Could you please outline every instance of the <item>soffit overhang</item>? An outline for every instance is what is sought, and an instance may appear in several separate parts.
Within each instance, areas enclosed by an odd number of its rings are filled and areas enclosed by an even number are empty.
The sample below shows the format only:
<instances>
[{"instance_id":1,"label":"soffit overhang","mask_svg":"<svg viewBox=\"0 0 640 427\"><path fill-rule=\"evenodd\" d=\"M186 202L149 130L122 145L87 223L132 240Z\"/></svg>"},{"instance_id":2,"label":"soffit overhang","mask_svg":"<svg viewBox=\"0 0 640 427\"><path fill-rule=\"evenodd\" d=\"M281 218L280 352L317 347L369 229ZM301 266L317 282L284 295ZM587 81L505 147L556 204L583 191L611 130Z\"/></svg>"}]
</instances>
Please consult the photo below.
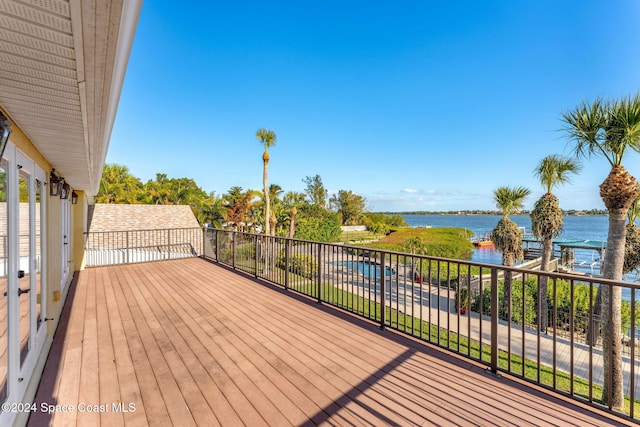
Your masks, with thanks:
<instances>
[{"instance_id":1,"label":"soffit overhang","mask_svg":"<svg viewBox=\"0 0 640 427\"><path fill-rule=\"evenodd\" d=\"M142 0L0 0L0 106L49 162L73 188L85 191L91 196L97 192L106 155Z\"/></svg>"}]
</instances>

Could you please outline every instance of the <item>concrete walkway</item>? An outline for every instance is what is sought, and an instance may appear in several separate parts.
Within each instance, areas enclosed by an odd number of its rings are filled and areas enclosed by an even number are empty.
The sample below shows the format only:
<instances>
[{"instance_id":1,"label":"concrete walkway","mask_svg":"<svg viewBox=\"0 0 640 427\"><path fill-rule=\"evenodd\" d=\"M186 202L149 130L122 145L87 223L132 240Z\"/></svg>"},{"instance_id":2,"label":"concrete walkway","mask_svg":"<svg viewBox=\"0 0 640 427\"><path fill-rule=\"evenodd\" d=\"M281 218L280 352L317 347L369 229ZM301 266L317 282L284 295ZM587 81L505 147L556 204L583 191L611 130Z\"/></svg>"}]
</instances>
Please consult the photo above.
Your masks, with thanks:
<instances>
[{"instance_id":1,"label":"concrete walkway","mask_svg":"<svg viewBox=\"0 0 640 427\"><path fill-rule=\"evenodd\" d=\"M602 351L600 347L592 348L585 344L571 341L563 337L548 335L529 328L522 329L521 325L509 324L505 321L500 321L498 328L498 343L499 349L525 358L567 373L573 371L573 375L601 386L604 380ZM488 316L480 317L479 313L471 312L461 316L455 309L455 292L443 287L416 283L405 283L402 275L389 279L385 298L386 306L476 341L480 341L485 345L491 345L491 322ZM379 286L370 279L361 274L345 273L344 268L334 266L333 271L329 270L328 281L341 289L345 290L366 298L375 296L376 302L380 302ZM624 394L630 395L632 370L629 356L623 359L624 379ZM635 396L640 398L640 361L636 360L633 373L634 379Z\"/></svg>"}]
</instances>

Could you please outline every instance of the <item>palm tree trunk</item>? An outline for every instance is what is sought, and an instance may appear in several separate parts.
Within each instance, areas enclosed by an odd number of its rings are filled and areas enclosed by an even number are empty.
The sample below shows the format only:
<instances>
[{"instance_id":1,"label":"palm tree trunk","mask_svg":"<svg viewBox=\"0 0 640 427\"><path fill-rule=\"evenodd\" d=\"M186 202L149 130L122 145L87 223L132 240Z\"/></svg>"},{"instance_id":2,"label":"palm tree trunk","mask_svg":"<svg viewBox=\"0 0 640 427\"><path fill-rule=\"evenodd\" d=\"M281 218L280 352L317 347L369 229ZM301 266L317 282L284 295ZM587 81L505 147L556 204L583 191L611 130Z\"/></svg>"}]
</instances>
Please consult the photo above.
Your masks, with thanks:
<instances>
[{"instance_id":1,"label":"palm tree trunk","mask_svg":"<svg viewBox=\"0 0 640 427\"><path fill-rule=\"evenodd\" d=\"M541 276L540 281L540 302L539 300L540 308L540 328L541 332L546 332L548 327L548 276ZM552 255L553 245L553 241L551 237L548 237L543 240L543 249L541 263L541 271L549 271L549 266Z\"/></svg>"},{"instance_id":2,"label":"palm tree trunk","mask_svg":"<svg viewBox=\"0 0 640 427\"><path fill-rule=\"evenodd\" d=\"M603 392L603 403L615 409L622 409L624 403L623 388L622 343L622 332L621 309L622 289L618 286L601 286L599 290L602 294L603 344L604 383ZM603 262L603 274L604 278L621 281L623 268L626 232L626 209L609 209L609 225L607 245Z\"/></svg>"},{"instance_id":3,"label":"palm tree trunk","mask_svg":"<svg viewBox=\"0 0 640 427\"><path fill-rule=\"evenodd\" d=\"M504 320L509 320L511 316L512 300L511 293L513 278L513 271L505 271L504 278L503 296L502 305L502 311L504 315ZM514 260L512 255L507 253L503 253L503 265L509 267L513 266Z\"/></svg>"},{"instance_id":4,"label":"palm tree trunk","mask_svg":"<svg viewBox=\"0 0 640 427\"><path fill-rule=\"evenodd\" d=\"M272 212L271 211L269 220L270 230L270 234L271 236L275 236L277 221L277 219L274 213Z\"/></svg>"},{"instance_id":5,"label":"palm tree trunk","mask_svg":"<svg viewBox=\"0 0 640 427\"><path fill-rule=\"evenodd\" d=\"M294 206L291 210L290 216L289 233L288 237L292 239L294 238L295 232L295 224L297 212L297 208Z\"/></svg>"},{"instance_id":6,"label":"palm tree trunk","mask_svg":"<svg viewBox=\"0 0 640 427\"><path fill-rule=\"evenodd\" d=\"M265 201L265 205L264 220L265 226L264 235L271 235L270 224L270 197L268 189L268 156L263 156L263 186Z\"/></svg>"}]
</instances>

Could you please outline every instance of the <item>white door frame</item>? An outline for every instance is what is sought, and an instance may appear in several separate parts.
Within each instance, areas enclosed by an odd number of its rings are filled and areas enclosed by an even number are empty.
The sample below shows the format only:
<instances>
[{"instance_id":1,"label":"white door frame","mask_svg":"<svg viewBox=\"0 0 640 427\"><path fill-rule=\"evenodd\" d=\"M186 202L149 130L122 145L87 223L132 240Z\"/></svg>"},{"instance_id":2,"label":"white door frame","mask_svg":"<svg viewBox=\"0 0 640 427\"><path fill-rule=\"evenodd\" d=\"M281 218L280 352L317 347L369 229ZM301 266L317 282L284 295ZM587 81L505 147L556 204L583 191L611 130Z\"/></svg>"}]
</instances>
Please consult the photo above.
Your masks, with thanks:
<instances>
[{"instance_id":1,"label":"white door frame","mask_svg":"<svg viewBox=\"0 0 640 427\"><path fill-rule=\"evenodd\" d=\"M44 322L46 311L45 305L47 292L46 279L46 253L42 239L46 236L46 195L44 186L46 175L34 162L9 143L3 157L6 161L7 201L8 264L7 275L7 329L8 341L7 354L8 362L6 403L11 407L22 402L28 384L35 369L36 363L43 349L46 335L46 327L42 326L38 329L38 323ZM27 266L28 280L17 278L20 267L20 214L19 183L21 170L27 181L29 198L28 202L29 220L28 255L29 261ZM20 300L28 297L29 313L27 319L29 331L28 351L21 364L20 331ZM41 241L40 248L36 247L36 181L40 181L40 229ZM0 416L0 425L12 423L18 413L1 411ZM37 318L38 297L36 280L38 271L40 272L40 319ZM31 289L28 293L19 295L18 289ZM38 252L40 256L40 268L38 268Z\"/></svg>"},{"instance_id":2,"label":"white door frame","mask_svg":"<svg viewBox=\"0 0 640 427\"><path fill-rule=\"evenodd\" d=\"M70 270L70 205L70 197L67 199L61 199L61 235L62 239L61 244L61 282L60 287L61 291L64 291L69 278Z\"/></svg>"}]
</instances>

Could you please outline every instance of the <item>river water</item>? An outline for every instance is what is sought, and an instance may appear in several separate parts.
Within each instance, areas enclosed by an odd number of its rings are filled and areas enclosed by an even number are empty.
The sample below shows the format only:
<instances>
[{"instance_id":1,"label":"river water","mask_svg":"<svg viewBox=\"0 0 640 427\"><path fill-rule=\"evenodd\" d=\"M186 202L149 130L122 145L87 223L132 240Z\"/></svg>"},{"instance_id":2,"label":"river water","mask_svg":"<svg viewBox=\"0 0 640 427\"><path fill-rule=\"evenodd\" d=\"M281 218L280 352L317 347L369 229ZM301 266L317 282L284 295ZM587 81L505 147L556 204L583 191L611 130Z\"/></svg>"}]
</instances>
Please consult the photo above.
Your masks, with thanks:
<instances>
[{"instance_id":1,"label":"river water","mask_svg":"<svg viewBox=\"0 0 640 427\"><path fill-rule=\"evenodd\" d=\"M474 215L402 214L408 224L413 227L453 227L467 229L480 236L490 233L494 229L501 217L500 215ZM565 216L563 230L559 238L585 240L606 241L608 228L608 216ZM500 264L502 261L501 254L492 248L474 249L471 261ZM576 249L575 256L578 263L582 262L586 265L590 265L600 257L595 251ZM530 233L531 227L530 215L514 215L509 217L520 227L524 228L525 233Z\"/></svg>"}]
</instances>

